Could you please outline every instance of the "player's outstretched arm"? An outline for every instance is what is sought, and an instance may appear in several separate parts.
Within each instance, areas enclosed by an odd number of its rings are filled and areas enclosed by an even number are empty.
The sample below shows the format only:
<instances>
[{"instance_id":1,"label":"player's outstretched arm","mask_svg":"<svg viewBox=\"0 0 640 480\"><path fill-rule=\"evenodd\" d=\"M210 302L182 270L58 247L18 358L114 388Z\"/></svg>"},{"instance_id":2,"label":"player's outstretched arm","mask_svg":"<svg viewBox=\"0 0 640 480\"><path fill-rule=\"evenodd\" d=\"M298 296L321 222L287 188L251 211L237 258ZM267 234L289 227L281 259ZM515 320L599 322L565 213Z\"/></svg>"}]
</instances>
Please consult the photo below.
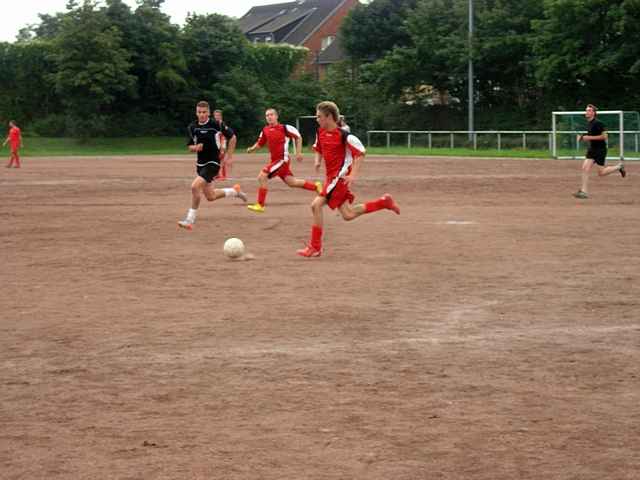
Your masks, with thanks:
<instances>
[{"instance_id":1,"label":"player's outstretched arm","mask_svg":"<svg viewBox=\"0 0 640 480\"><path fill-rule=\"evenodd\" d=\"M322 160L322 156L319 152L315 152L314 165L316 172L319 172L321 165Z\"/></svg>"},{"instance_id":2,"label":"player's outstretched arm","mask_svg":"<svg viewBox=\"0 0 640 480\"><path fill-rule=\"evenodd\" d=\"M237 138L235 134L228 140L227 155L227 160L231 161L235 152L236 147L237 143Z\"/></svg>"},{"instance_id":3,"label":"player's outstretched arm","mask_svg":"<svg viewBox=\"0 0 640 480\"><path fill-rule=\"evenodd\" d=\"M354 157L352 169L350 174L344 177L344 180L347 186L351 185L356 179L358 177L361 166L364 159L364 154Z\"/></svg>"},{"instance_id":4,"label":"player's outstretched arm","mask_svg":"<svg viewBox=\"0 0 640 480\"><path fill-rule=\"evenodd\" d=\"M302 143L302 138L300 137L296 137L295 140L294 144L296 156L296 160L299 162L303 162Z\"/></svg>"}]
</instances>

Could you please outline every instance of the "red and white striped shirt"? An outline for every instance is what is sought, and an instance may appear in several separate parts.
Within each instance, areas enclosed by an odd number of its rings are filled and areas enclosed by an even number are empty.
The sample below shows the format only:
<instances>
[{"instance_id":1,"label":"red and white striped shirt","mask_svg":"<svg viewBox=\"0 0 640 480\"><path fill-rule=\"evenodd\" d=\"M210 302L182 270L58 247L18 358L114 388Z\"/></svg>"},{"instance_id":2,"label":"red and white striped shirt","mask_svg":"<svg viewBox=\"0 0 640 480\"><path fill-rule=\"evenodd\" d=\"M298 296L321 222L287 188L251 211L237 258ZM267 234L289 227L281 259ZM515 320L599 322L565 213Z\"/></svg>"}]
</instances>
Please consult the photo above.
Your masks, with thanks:
<instances>
[{"instance_id":1,"label":"red and white striped shirt","mask_svg":"<svg viewBox=\"0 0 640 480\"><path fill-rule=\"evenodd\" d=\"M260 134L257 144L261 147L267 144L270 152L271 162L277 162L282 160L289 161L289 152L288 154L290 140L293 139L301 138L299 131L291 125L277 124L272 126L268 125L264 127Z\"/></svg>"},{"instance_id":2,"label":"red and white striped shirt","mask_svg":"<svg viewBox=\"0 0 640 480\"><path fill-rule=\"evenodd\" d=\"M331 130L327 130L319 128L313 148L317 152L321 154L324 159L326 167L326 177L331 178L338 176L342 177L349 174L354 158L362 156L367 152L362 142L356 136L338 128ZM343 141L343 135L347 135L346 141Z\"/></svg>"}]
</instances>

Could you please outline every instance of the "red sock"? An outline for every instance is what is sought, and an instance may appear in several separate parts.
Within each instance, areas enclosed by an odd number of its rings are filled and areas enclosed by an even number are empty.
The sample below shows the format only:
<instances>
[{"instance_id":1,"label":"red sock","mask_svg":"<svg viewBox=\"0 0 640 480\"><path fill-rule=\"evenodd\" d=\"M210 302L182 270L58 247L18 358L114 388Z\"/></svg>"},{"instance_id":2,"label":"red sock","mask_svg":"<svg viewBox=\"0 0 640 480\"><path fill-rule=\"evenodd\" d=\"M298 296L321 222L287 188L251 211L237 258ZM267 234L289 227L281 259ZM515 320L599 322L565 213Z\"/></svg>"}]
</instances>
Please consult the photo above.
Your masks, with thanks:
<instances>
[{"instance_id":1,"label":"red sock","mask_svg":"<svg viewBox=\"0 0 640 480\"><path fill-rule=\"evenodd\" d=\"M312 191L316 191L317 190L316 185L315 183L307 180L305 180L305 182L303 186L304 189Z\"/></svg>"},{"instance_id":2,"label":"red sock","mask_svg":"<svg viewBox=\"0 0 640 480\"><path fill-rule=\"evenodd\" d=\"M385 208L385 202L383 198L376 199L378 200L368 202L364 204L365 212L366 213L371 213Z\"/></svg>"},{"instance_id":3,"label":"red sock","mask_svg":"<svg viewBox=\"0 0 640 480\"><path fill-rule=\"evenodd\" d=\"M265 188L260 187L258 191L258 204L259 204L264 207L268 190Z\"/></svg>"},{"instance_id":4,"label":"red sock","mask_svg":"<svg viewBox=\"0 0 640 480\"><path fill-rule=\"evenodd\" d=\"M322 246L322 237L323 231L322 227L315 225L313 225L311 231L311 246L317 250L320 250Z\"/></svg>"},{"instance_id":5,"label":"red sock","mask_svg":"<svg viewBox=\"0 0 640 480\"><path fill-rule=\"evenodd\" d=\"M18 155L16 153L15 159L16 163L16 167L20 168L20 159Z\"/></svg>"}]
</instances>

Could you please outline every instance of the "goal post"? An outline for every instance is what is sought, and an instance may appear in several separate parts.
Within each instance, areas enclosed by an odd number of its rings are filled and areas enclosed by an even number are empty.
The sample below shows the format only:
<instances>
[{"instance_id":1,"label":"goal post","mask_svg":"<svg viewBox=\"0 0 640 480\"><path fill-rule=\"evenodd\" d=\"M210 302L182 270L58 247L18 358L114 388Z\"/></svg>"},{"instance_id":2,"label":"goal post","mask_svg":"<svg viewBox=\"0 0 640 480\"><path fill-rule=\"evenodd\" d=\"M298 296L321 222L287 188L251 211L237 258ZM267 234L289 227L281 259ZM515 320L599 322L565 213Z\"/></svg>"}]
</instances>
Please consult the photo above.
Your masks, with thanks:
<instances>
[{"instance_id":1,"label":"goal post","mask_svg":"<svg viewBox=\"0 0 640 480\"><path fill-rule=\"evenodd\" d=\"M608 159L631 160L640 160L639 138L640 132L640 115L635 111L611 110L603 110L597 112L597 118L603 122L607 130ZM587 146L578 141L577 136L587 131L587 121L584 115L584 111L553 111L552 116L552 134L551 139L552 157L559 159L570 159L583 158Z\"/></svg>"}]
</instances>

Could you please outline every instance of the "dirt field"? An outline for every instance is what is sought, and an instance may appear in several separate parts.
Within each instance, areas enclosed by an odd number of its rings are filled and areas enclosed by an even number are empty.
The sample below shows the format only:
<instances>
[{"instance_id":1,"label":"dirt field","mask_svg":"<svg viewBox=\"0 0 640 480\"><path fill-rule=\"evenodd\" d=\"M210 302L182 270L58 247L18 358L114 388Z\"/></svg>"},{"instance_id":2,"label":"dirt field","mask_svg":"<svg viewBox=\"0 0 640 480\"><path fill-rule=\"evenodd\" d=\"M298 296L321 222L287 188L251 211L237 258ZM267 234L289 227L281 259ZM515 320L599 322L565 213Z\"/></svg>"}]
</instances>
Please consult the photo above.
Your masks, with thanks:
<instances>
[{"instance_id":1,"label":"dirt field","mask_svg":"<svg viewBox=\"0 0 640 480\"><path fill-rule=\"evenodd\" d=\"M579 185L579 162L464 159L370 158L354 190L362 201L390 191L403 209L400 216L384 211L347 223L327 211L324 257L310 260L294 255L309 235L311 193L272 181L266 214L251 213L235 199L203 204L193 233L176 229L188 206L194 161L188 157L23 159L24 169L0 169L2 319L0 323L0 478L5 479L591 479L640 479L640 164L628 165L629 177L592 178L591 200L579 202L570 195ZM238 156L235 172L253 201L262 156ZM222 255L222 242L232 235L243 239L256 260L230 263ZM312 175L311 161L292 167L299 176Z\"/></svg>"}]
</instances>

